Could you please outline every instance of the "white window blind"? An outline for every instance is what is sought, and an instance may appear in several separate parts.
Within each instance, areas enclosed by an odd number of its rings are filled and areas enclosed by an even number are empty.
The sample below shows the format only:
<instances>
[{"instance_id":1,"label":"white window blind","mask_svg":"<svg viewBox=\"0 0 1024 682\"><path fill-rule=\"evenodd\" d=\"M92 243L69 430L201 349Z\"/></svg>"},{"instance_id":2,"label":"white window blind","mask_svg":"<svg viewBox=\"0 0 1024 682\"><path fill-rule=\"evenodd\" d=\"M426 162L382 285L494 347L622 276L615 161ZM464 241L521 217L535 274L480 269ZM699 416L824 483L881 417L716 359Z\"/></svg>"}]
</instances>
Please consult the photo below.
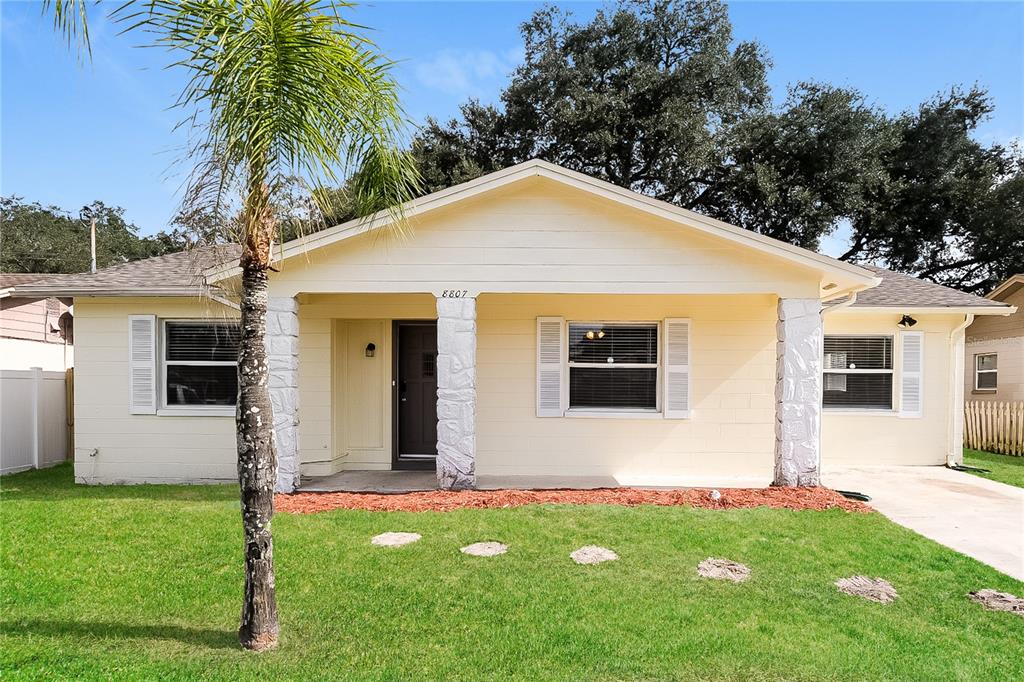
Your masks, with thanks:
<instances>
[{"instance_id":1,"label":"white window blind","mask_svg":"<svg viewBox=\"0 0 1024 682\"><path fill-rule=\"evenodd\" d=\"M164 322L163 364L164 404L168 407L191 406L232 406L237 402L237 358L240 339L240 329L238 323L231 321L199 321L169 320Z\"/></svg>"},{"instance_id":2,"label":"white window blind","mask_svg":"<svg viewBox=\"0 0 1024 682\"><path fill-rule=\"evenodd\" d=\"M569 408L574 410L635 411L658 411L658 323L594 322L569 322L568 329Z\"/></svg>"},{"instance_id":3,"label":"white window blind","mask_svg":"<svg viewBox=\"0 0 1024 682\"><path fill-rule=\"evenodd\" d=\"M823 407L830 409L893 410L893 336L826 336L824 340L823 375Z\"/></svg>"}]
</instances>

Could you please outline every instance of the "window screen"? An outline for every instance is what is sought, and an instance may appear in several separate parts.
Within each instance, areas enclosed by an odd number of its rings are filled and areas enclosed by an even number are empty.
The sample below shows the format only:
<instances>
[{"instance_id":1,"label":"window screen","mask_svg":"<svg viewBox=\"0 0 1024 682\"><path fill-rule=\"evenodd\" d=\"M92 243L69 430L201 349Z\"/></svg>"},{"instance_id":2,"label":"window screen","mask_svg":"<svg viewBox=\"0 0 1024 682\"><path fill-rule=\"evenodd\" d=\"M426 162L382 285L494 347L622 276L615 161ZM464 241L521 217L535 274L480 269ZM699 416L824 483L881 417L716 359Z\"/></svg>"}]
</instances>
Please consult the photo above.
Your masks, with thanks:
<instances>
[{"instance_id":1,"label":"window screen","mask_svg":"<svg viewBox=\"0 0 1024 682\"><path fill-rule=\"evenodd\" d=\"M166 321L164 325L164 378L165 404L169 406L231 406L237 402L237 360L240 332L238 324L230 322Z\"/></svg>"},{"instance_id":2,"label":"window screen","mask_svg":"<svg viewBox=\"0 0 1024 682\"><path fill-rule=\"evenodd\" d=\"M657 410L658 360L658 324L599 324L570 322L569 327L569 408L585 409Z\"/></svg>"},{"instance_id":3,"label":"window screen","mask_svg":"<svg viewBox=\"0 0 1024 682\"><path fill-rule=\"evenodd\" d=\"M824 376L823 405L827 408L868 409L891 410L893 406L893 338L889 336L826 336L824 342Z\"/></svg>"}]
</instances>

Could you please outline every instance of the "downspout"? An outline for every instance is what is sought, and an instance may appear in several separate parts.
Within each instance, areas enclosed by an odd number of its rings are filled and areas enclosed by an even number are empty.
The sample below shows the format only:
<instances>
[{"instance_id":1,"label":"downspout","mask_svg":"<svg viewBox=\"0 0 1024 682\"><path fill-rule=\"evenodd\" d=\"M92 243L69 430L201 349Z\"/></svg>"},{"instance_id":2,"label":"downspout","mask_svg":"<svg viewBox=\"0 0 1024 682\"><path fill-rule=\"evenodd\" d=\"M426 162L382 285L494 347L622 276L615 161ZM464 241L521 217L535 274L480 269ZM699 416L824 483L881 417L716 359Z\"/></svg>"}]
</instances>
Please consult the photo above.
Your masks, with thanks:
<instances>
[{"instance_id":1,"label":"downspout","mask_svg":"<svg viewBox=\"0 0 1024 682\"><path fill-rule=\"evenodd\" d=\"M963 455L964 393L964 376L965 330L974 320L974 314L967 314L962 322L955 327L950 333L949 341L950 349L950 386L951 393L949 423L948 428L948 444L946 462L946 467L956 467L962 465Z\"/></svg>"}]
</instances>

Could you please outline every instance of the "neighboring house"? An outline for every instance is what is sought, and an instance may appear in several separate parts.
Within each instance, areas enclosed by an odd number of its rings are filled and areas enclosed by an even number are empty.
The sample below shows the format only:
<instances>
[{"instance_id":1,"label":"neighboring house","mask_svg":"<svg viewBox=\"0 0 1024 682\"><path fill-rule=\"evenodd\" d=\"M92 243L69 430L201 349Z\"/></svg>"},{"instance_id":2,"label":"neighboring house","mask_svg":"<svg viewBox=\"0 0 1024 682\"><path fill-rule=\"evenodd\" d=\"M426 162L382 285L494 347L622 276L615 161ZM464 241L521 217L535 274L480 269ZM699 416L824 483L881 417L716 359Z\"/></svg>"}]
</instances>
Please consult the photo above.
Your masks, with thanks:
<instances>
[{"instance_id":1,"label":"neighboring house","mask_svg":"<svg viewBox=\"0 0 1024 682\"><path fill-rule=\"evenodd\" d=\"M1024 401L1024 274L1018 274L1011 277L997 287L986 297L990 300L1017 307L1017 312L1007 317L977 317L967 329L965 388L970 400Z\"/></svg>"},{"instance_id":2,"label":"neighboring house","mask_svg":"<svg viewBox=\"0 0 1024 682\"><path fill-rule=\"evenodd\" d=\"M882 270L857 267L720 222L548 163L533 160L421 198L406 207L409 236L387 236L385 214L341 225L280 246L271 278L267 329L280 490L291 490L301 476L321 476L348 469L435 468L444 487L473 486L480 477L596 477L622 484L689 484L749 476L803 484L817 483L820 464L941 464L961 458L963 331L971 316L1006 315L1013 307ZM156 257L50 285L44 281L27 287L35 295L73 296L77 315L76 480L89 483L235 480L236 306L231 302L240 280L235 248Z\"/></svg>"},{"instance_id":3,"label":"neighboring house","mask_svg":"<svg viewBox=\"0 0 1024 682\"><path fill-rule=\"evenodd\" d=\"M21 370L36 367L51 371L61 371L73 365L70 300L53 297L23 296L14 294L14 288L45 279L51 280L59 276L33 273L0 273L0 369L12 369Z\"/></svg>"}]
</instances>

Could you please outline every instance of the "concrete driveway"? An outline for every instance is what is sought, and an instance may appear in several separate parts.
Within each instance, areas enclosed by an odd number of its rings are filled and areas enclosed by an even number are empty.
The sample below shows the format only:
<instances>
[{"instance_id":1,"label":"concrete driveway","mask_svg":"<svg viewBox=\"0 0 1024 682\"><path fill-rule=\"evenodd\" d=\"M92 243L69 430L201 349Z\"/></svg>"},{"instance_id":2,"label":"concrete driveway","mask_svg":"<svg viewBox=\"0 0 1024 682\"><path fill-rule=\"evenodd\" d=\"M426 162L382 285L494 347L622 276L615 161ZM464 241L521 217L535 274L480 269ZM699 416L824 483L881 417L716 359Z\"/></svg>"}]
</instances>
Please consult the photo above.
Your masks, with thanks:
<instances>
[{"instance_id":1,"label":"concrete driveway","mask_svg":"<svg viewBox=\"0 0 1024 682\"><path fill-rule=\"evenodd\" d=\"M859 491L872 497L870 505L893 521L957 551L972 557L1020 580L1024 580L1024 489L1000 483L941 467L916 466L892 466L853 468L824 468L822 484L835 489Z\"/></svg>"}]
</instances>

